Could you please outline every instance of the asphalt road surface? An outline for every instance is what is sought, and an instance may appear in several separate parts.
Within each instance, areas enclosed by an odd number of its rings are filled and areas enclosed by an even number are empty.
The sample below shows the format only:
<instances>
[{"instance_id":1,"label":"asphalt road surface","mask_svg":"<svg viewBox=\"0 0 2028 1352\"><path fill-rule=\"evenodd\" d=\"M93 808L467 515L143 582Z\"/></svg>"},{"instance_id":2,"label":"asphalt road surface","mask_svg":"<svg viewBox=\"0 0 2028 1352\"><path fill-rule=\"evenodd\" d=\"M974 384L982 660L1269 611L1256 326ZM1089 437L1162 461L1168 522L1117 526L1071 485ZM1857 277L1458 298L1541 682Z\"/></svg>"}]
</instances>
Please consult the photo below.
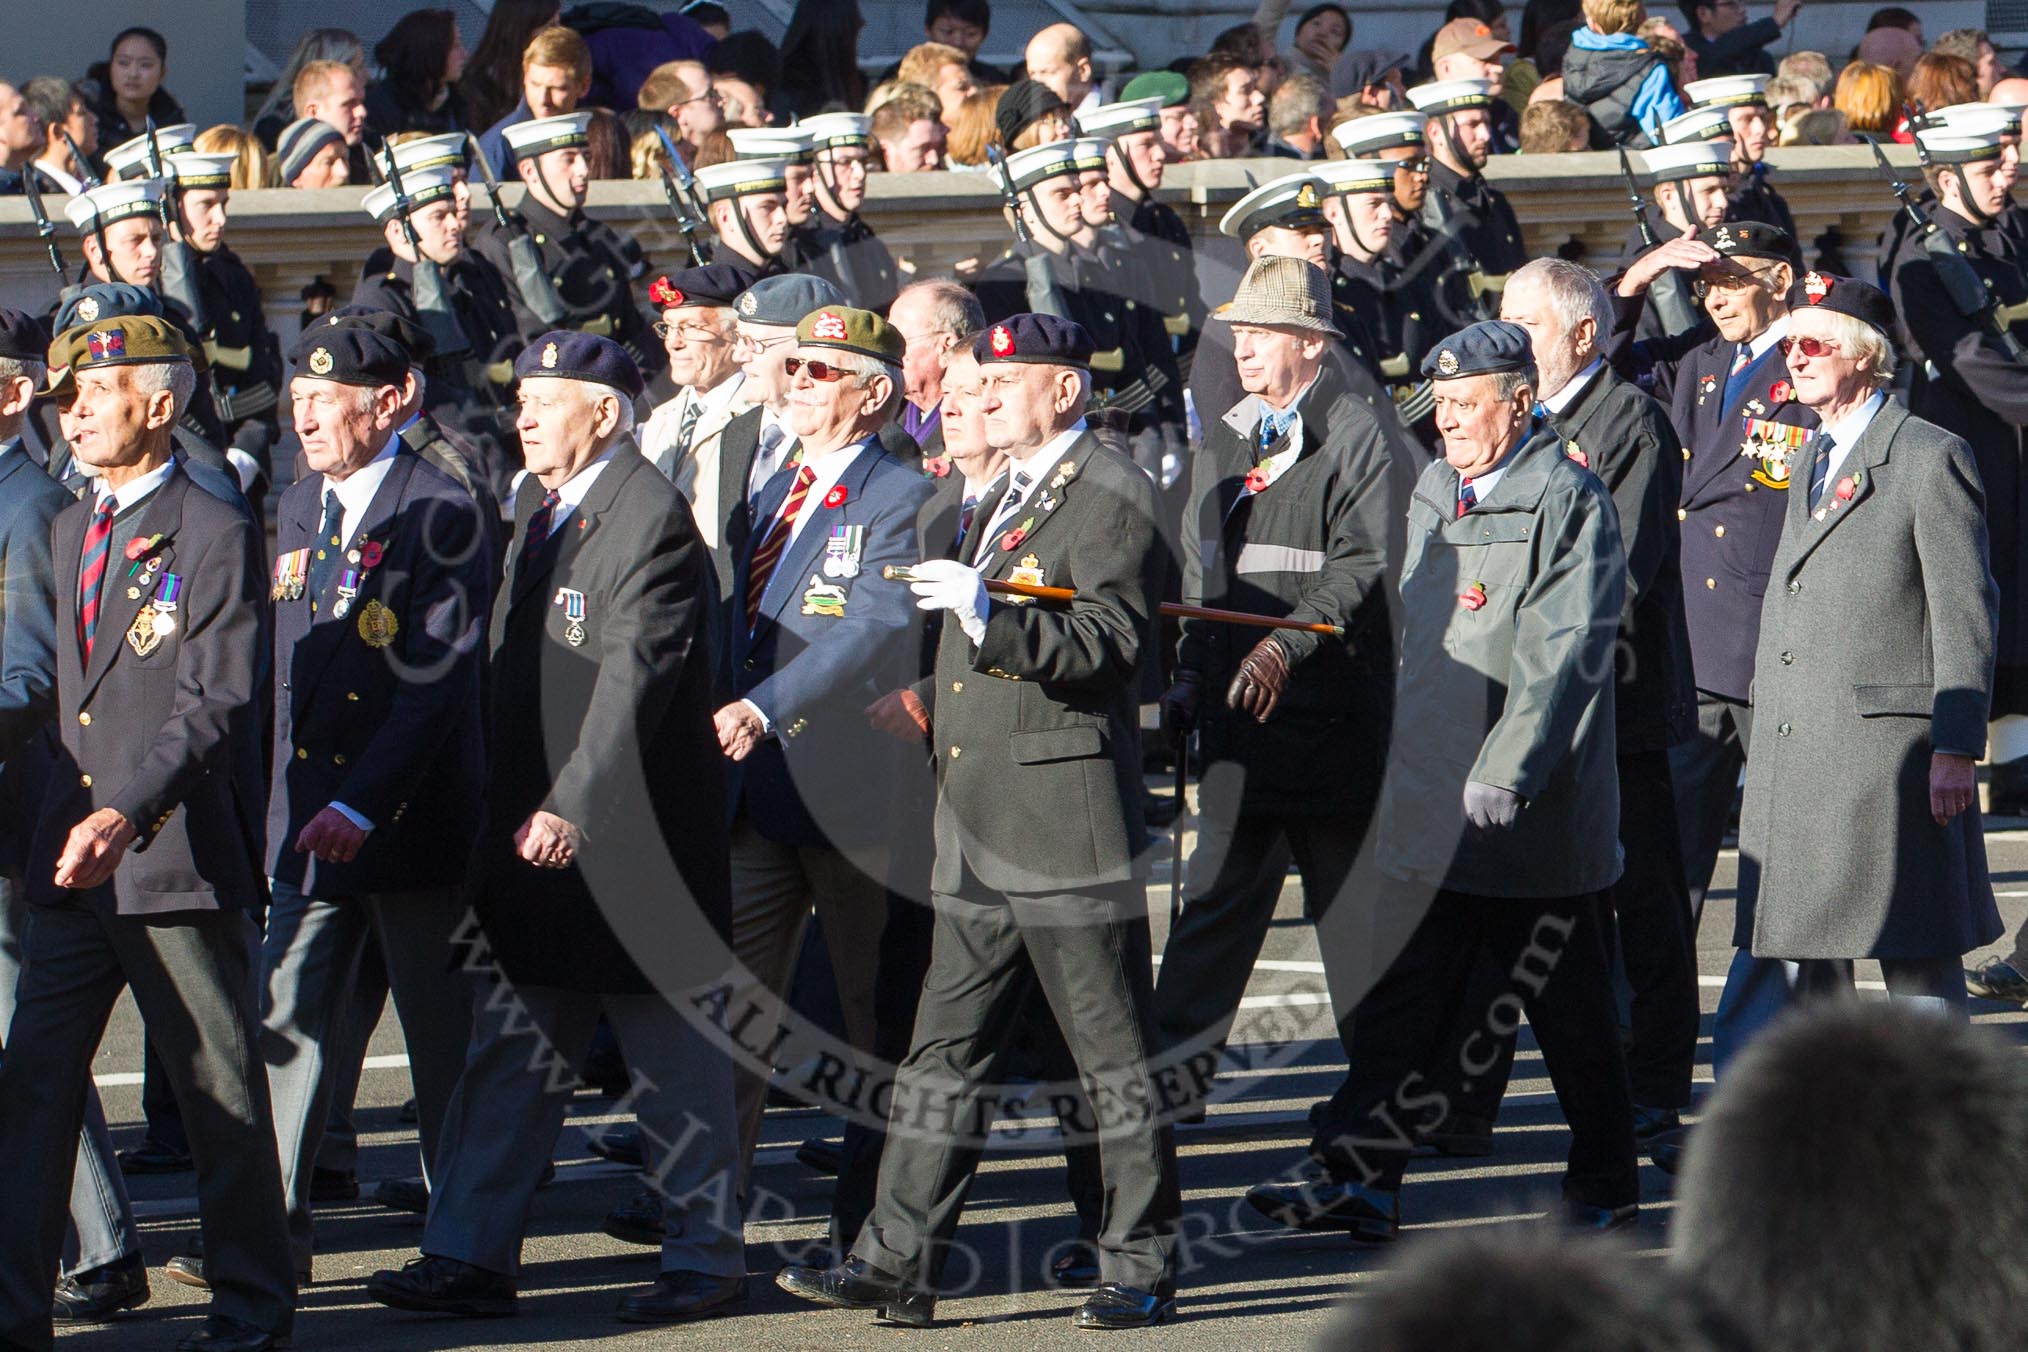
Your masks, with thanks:
<instances>
[{"instance_id":1,"label":"asphalt road surface","mask_svg":"<svg viewBox=\"0 0 2028 1352\"><path fill-rule=\"evenodd\" d=\"M558 1146L556 1182L538 1196L523 1254L521 1313L511 1320L483 1322L395 1313L364 1298L365 1277L414 1257L422 1220L361 1202L320 1206L314 1284L303 1293L293 1346L310 1352L491 1347L588 1349L654 1346L764 1349L961 1348L971 1352L1093 1344L1069 1322L1079 1296L1043 1283L1049 1248L1075 1234L1051 1122L1014 1122L996 1131L959 1236L981 1256L978 1281L939 1304L940 1327L917 1333L876 1324L870 1314L812 1308L776 1290L773 1270L825 1233L830 1182L794 1162L798 1142L837 1131L837 1123L812 1111L769 1111L755 1181L779 1202L747 1227L751 1298L746 1315L675 1328L629 1328L611 1318L619 1293L654 1279L655 1255L604 1236L601 1216L633 1192L633 1176L585 1149L588 1133L616 1120L609 1102L588 1091L578 1096ZM1340 1067L1313 932L1301 919L1299 888L1291 875L1234 1037L1253 1069L1224 1082L1233 1097L1212 1107L1206 1124L1178 1129L1187 1219L1179 1320L1156 1333L1112 1334L1106 1341L1177 1348L1308 1349L1331 1324L1336 1308L1374 1281L1416 1236L1458 1226L1535 1223L1553 1199L1569 1137L1527 1033L1489 1161L1417 1161L1404 1192L1404 1244L1380 1252L1277 1229L1242 1204L1245 1187L1293 1162L1306 1142L1305 1111L1334 1088ZM414 1173L414 1133L396 1117L410 1085L391 1007L375 1039L359 1095L361 1185ZM112 1325L63 1332L65 1352L168 1348L197 1327L203 1295L152 1273L152 1302ZM131 1002L121 1002L94 1067L118 1145L140 1140L141 1029ZM131 1179L151 1270L186 1248L196 1228L192 1174ZM1726 852L1701 929L1699 956L1705 1021L1698 1094L1709 1092L1708 1024L1729 958L1735 857ZM1995 884L2009 929L2028 912L2028 831L2002 821L1987 835ZM1652 1254L1667 1246L1672 1213L1669 1177L1645 1163L1638 1247ZM1977 1020L2028 1038L2022 1010L1978 1001ZM1166 920L1166 857L1148 895L1159 947ZM1861 965L1862 991L1879 999L1878 972Z\"/></svg>"}]
</instances>

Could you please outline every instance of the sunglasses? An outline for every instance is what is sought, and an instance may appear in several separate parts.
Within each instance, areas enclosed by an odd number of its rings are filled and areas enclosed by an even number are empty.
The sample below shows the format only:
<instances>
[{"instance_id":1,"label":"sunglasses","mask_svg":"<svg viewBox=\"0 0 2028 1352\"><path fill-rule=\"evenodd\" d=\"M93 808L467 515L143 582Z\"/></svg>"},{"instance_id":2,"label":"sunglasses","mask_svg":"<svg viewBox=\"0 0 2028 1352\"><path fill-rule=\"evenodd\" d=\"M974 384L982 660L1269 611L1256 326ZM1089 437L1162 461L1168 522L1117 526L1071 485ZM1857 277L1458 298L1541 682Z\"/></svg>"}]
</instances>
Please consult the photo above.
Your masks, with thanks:
<instances>
[{"instance_id":1,"label":"sunglasses","mask_svg":"<svg viewBox=\"0 0 2028 1352\"><path fill-rule=\"evenodd\" d=\"M843 368L821 360L788 357L784 359L784 370L792 377L800 371L805 372L812 380L820 382L832 382L843 378L851 373Z\"/></svg>"},{"instance_id":2,"label":"sunglasses","mask_svg":"<svg viewBox=\"0 0 2028 1352\"><path fill-rule=\"evenodd\" d=\"M1814 359L1823 357L1839 350L1835 340L1825 340L1812 337L1791 337L1782 338L1777 345L1785 359L1791 356L1794 352L1799 351L1806 357Z\"/></svg>"}]
</instances>

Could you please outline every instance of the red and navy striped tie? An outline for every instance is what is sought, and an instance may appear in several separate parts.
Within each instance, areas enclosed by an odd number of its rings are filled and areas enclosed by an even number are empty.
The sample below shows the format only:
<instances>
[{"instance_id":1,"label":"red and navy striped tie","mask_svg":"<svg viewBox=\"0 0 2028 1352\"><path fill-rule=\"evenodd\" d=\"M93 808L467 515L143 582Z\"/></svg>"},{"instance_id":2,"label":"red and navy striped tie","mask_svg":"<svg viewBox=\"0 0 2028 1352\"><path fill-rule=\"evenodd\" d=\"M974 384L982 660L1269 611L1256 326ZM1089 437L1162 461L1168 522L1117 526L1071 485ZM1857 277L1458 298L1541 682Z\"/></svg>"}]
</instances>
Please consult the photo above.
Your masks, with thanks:
<instances>
[{"instance_id":1,"label":"red and navy striped tie","mask_svg":"<svg viewBox=\"0 0 2028 1352\"><path fill-rule=\"evenodd\" d=\"M85 661L89 662L98 621L101 597L108 559L116 499L108 493L99 499L85 535L79 581L77 612L78 638Z\"/></svg>"}]
</instances>

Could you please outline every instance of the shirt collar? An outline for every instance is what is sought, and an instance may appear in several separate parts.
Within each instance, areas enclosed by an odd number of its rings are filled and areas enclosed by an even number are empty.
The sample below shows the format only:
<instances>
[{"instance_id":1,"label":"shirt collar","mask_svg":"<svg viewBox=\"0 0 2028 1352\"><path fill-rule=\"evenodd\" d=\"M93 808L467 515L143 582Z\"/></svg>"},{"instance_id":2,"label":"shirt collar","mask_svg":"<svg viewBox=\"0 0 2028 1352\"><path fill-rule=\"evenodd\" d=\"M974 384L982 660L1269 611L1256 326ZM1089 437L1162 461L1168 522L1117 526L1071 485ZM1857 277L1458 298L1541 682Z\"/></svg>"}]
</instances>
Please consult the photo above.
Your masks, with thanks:
<instances>
[{"instance_id":1,"label":"shirt collar","mask_svg":"<svg viewBox=\"0 0 2028 1352\"><path fill-rule=\"evenodd\" d=\"M1784 313L1748 343L1751 360L1758 361L1771 348L1788 335L1790 327L1790 316Z\"/></svg>"},{"instance_id":2,"label":"shirt collar","mask_svg":"<svg viewBox=\"0 0 2028 1352\"><path fill-rule=\"evenodd\" d=\"M730 374L708 390L701 392L690 386L689 397L701 409L701 415L714 415L730 406L743 386L746 372L736 366Z\"/></svg>"},{"instance_id":3,"label":"shirt collar","mask_svg":"<svg viewBox=\"0 0 2028 1352\"><path fill-rule=\"evenodd\" d=\"M601 473L612 459L618 446L613 446L579 471L556 490L559 497L559 511L572 510L580 505Z\"/></svg>"},{"instance_id":4,"label":"shirt collar","mask_svg":"<svg viewBox=\"0 0 2028 1352\"><path fill-rule=\"evenodd\" d=\"M1041 478L1043 473L1055 459L1067 452L1070 446L1085 433L1087 424L1083 418L1072 426L1058 434L1027 457L1010 460L1009 472L1019 471L1030 479L1030 491Z\"/></svg>"},{"instance_id":5,"label":"shirt collar","mask_svg":"<svg viewBox=\"0 0 2028 1352\"><path fill-rule=\"evenodd\" d=\"M398 436L390 436L388 442L372 460L340 482L324 476L325 493L336 492L343 512L348 519L355 519L368 508L390 468L401 443Z\"/></svg>"},{"instance_id":6,"label":"shirt collar","mask_svg":"<svg viewBox=\"0 0 2028 1352\"><path fill-rule=\"evenodd\" d=\"M1588 389L1592 381L1603 367L1603 359L1594 359L1591 363L1565 383L1556 393L1541 400L1543 407L1552 415L1561 414Z\"/></svg>"},{"instance_id":7,"label":"shirt collar","mask_svg":"<svg viewBox=\"0 0 2028 1352\"><path fill-rule=\"evenodd\" d=\"M97 480L97 502L111 496L116 514L123 512L144 501L165 484L175 471L176 462L173 456L155 470L129 481L116 490L108 490L102 477Z\"/></svg>"},{"instance_id":8,"label":"shirt collar","mask_svg":"<svg viewBox=\"0 0 2028 1352\"><path fill-rule=\"evenodd\" d=\"M1877 389L1871 397L1837 423L1821 425L1817 435L1830 437L1835 451L1850 452L1885 403L1885 394Z\"/></svg>"}]
</instances>

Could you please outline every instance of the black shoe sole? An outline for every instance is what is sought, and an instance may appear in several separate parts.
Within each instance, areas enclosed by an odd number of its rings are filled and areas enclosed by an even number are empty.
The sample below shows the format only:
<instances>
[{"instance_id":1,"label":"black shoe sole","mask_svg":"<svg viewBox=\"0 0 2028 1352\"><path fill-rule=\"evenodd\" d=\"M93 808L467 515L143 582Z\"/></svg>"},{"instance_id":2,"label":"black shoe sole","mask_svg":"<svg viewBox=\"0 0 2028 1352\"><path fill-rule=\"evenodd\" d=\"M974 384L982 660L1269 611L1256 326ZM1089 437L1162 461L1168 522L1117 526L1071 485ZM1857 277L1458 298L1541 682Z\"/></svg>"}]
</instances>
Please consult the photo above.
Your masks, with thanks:
<instances>
[{"instance_id":1,"label":"black shoe sole","mask_svg":"<svg viewBox=\"0 0 2028 1352\"><path fill-rule=\"evenodd\" d=\"M659 1248L663 1243L667 1232L663 1230L650 1231L644 1227L634 1227L615 1223L609 1218L602 1227L603 1232L610 1237L623 1242L636 1245Z\"/></svg>"},{"instance_id":2,"label":"black shoe sole","mask_svg":"<svg viewBox=\"0 0 2028 1352\"><path fill-rule=\"evenodd\" d=\"M418 1313L435 1313L474 1318L502 1318L517 1314L516 1298L491 1298L443 1301L409 1295L404 1292L375 1288L369 1284L366 1290L368 1298L389 1308Z\"/></svg>"},{"instance_id":3,"label":"black shoe sole","mask_svg":"<svg viewBox=\"0 0 2028 1352\"><path fill-rule=\"evenodd\" d=\"M1114 1322L1104 1317L1088 1317L1085 1311L1080 1308L1073 1321L1075 1328L1086 1331L1104 1331L1129 1330L1153 1327L1173 1319L1176 1313L1176 1303L1173 1299L1163 1303L1149 1317L1128 1322Z\"/></svg>"},{"instance_id":4,"label":"black shoe sole","mask_svg":"<svg viewBox=\"0 0 2028 1352\"><path fill-rule=\"evenodd\" d=\"M1397 1237L1398 1227L1392 1222L1368 1217L1323 1215L1295 1218L1281 1208L1270 1209L1271 1203L1265 1203L1250 1196L1245 1200L1257 1213L1278 1224L1305 1233L1345 1232L1355 1242L1373 1245L1392 1243Z\"/></svg>"},{"instance_id":5,"label":"black shoe sole","mask_svg":"<svg viewBox=\"0 0 2028 1352\"><path fill-rule=\"evenodd\" d=\"M118 1301L88 1313L66 1314L59 1310L52 1311L52 1322L60 1326L80 1326L112 1322L125 1313L148 1303L150 1296L148 1289L144 1287L126 1295Z\"/></svg>"},{"instance_id":6,"label":"black shoe sole","mask_svg":"<svg viewBox=\"0 0 2028 1352\"><path fill-rule=\"evenodd\" d=\"M819 1290L808 1289L783 1282L778 1274L775 1285L786 1292L800 1299L826 1307L873 1311L878 1318L907 1327L930 1328L934 1321L934 1307L923 1311L905 1310L891 1304L845 1300Z\"/></svg>"},{"instance_id":7,"label":"black shoe sole","mask_svg":"<svg viewBox=\"0 0 2028 1352\"><path fill-rule=\"evenodd\" d=\"M616 1319L620 1322L633 1325L672 1325L744 1313L748 1303L747 1296L740 1296L709 1306L678 1314L659 1315L624 1309L616 1310Z\"/></svg>"}]
</instances>

